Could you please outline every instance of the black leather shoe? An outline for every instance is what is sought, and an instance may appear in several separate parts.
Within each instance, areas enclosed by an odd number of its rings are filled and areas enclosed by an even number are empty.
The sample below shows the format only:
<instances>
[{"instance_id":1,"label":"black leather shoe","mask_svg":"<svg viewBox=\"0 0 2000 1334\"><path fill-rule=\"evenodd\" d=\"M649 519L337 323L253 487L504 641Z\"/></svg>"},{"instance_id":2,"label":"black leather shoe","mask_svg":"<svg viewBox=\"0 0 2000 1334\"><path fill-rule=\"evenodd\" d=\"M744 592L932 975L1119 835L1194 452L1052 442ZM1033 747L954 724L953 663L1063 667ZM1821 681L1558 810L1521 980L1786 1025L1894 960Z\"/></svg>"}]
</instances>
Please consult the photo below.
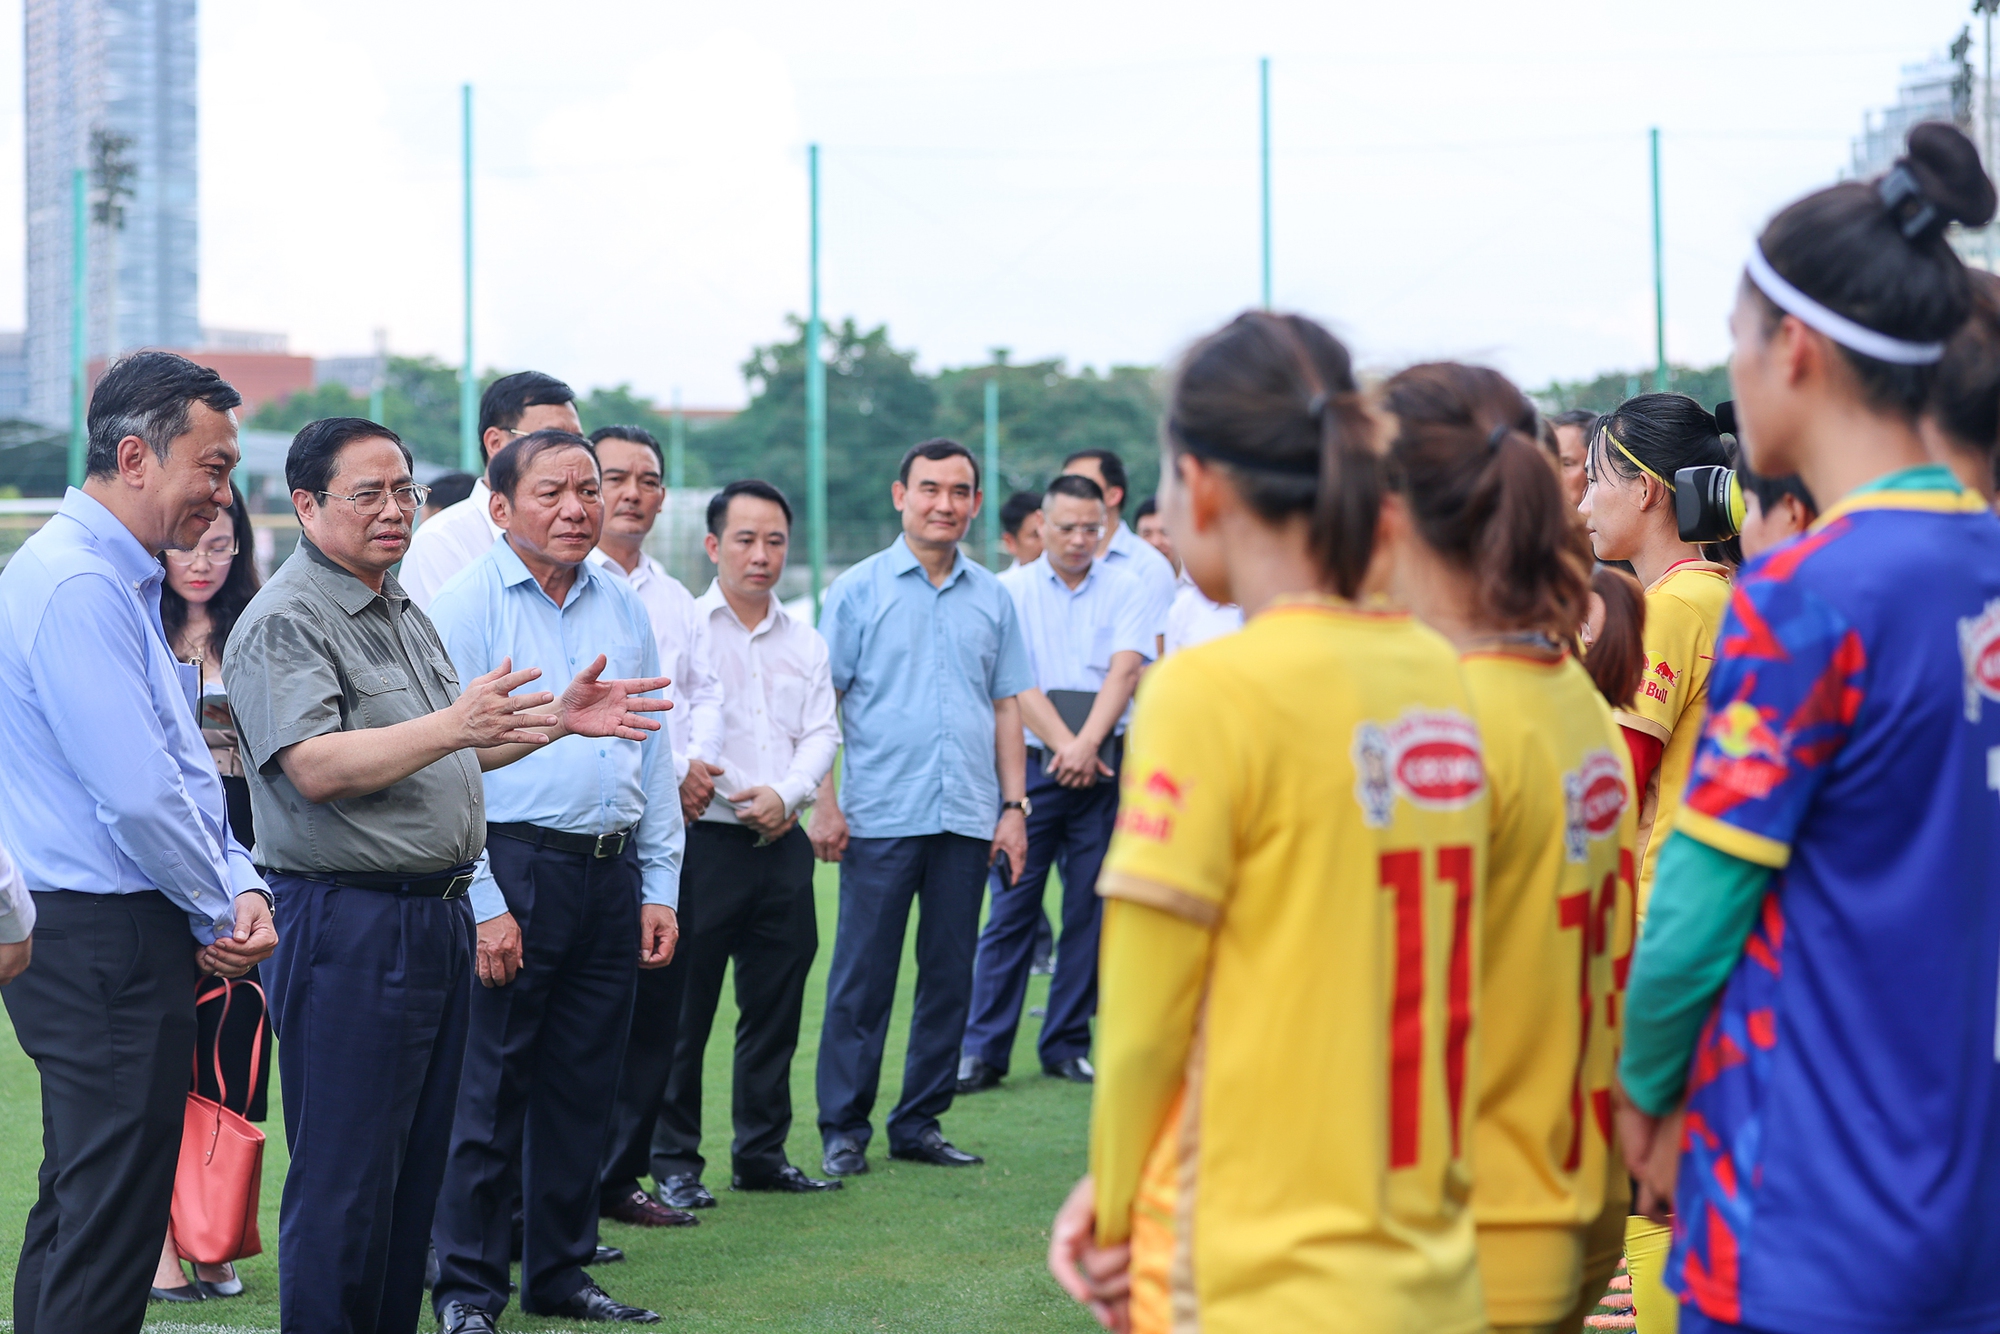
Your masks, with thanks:
<instances>
[{"instance_id":1,"label":"black leather shoe","mask_svg":"<svg viewBox=\"0 0 2000 1334\"><path fill-rule=\"evenodd\" d=\"M864 1174L870 1171L864 1148L859 1145L844 1141L832 1141L827 1144L823 1156L822 1170L829 1177L844 1177Z\"/></svg>"},{"instance_id":2,"label":"black leather shoe","mask_svg":"<svg viewBox=\"0 0 2000 1334\"><path fill-rule=\"evenodd\" d=\"M483 1309L458 1301L449 1301L437 1312L440 1334L496 1334L496 1325L493 1316Z\"/></svg>"},{"instance_id":3,"label":"black leather shoe","mask_svg":"<svg viewBox=\"0 0 2000 1334\"><path fill-rule=\"evenodd\" d=\"M611 1246L599 1245L595 1249L592 1264L600 1265L623 1262L626 1257L623 1249Z\"/></svg>"},{"instance_id":4,"label":"black leather shoe","mask_svg":"<svg viewBox=\"0 0 2000 1334\"><path fill-rule=\"evenodd\" d=\"M629 1196L601 1206L601 1216L640 1227L677 1227L698 1225L699 1219L689 1212L667 1206L641 1190L634 1189Z\"/></svg>"},{"instance_id":5,"label":"black leather shoe","mask_svg":"<svg viewBox=\"0 0 2000 1334\"><path fill-rule=\"evenodd\" d=\"M961 1095L967 1095L998 1087L1004 1077L1004 1072L990 1065L981 1058L974 1056L965 1056L959 1064L956 1092Z\"/></svg>"},{"instance_id":6,"label":"black leather shoe","mask_svg":"<svg viewBox=\"0 0 2000 1334\"><path fill-rule=\"evenodd\" d=\"M149 1293L149 1301L155 1301L173 1303L189 1303L206 1301L206 1293L197 1285L185 1284L179 1287L169 1288L151 1287Z\"/></svg>"},{"instance_id":7,"label":"black leather shoe","mask_svg":"<svg viewBox=\"0 0 2000 1334\"><path fill-rule=\"evenodd\" d=\"M837 1180L824 1180L811 1178L795 1166L789 1164L768 1175L752 1177L737 1175L732 1178L732 1190L750 1192L805 1193L841 1190L844 1184Z\"/></svg>"},{"instance_id":8,"label":"black leather shoe","mask_svg":"<svg viewBox=\"0 0 2000 1334\"><path fill-rule=\"evenodd\" d=\"M683 1211L716 1207L717 1201L702 1183L698 1175L687 1174L669 1176L659 1183L656 1196L660 1202L671 1208Z\"/></svg>"},{"instance_id":9,"label":"black leather shoe","mask_svg":"<svg viewBox=\"0 0 2000 1334\"><path fill-rule=\"evenodd\" d=\"M934 1128L929 1130L913 1145L891 1149L890 1157L895 1160L918 1162L941 1166L968 1166L984 1163L984 1158L960 1150L944 1139L940 1130Z\"/></svg>"},{"instance_id":10,"label":"black leather shoe","mask_svg":"<svg viewBox=\"0 0 2000 1334\"><path fill-rule=\"evenodd\" d=\"M1065 1059L1053 1064L1044 1064L1043 1071L1045 1075L1081 1084L1089 1085L1094 1084L1094 1068L1087 1058L1079 1056Z\"/></svg>"},{"instance_id":11,"label":"black leather shoe","mask_svg":"<svg viewBox=\"0 0 2000 1334\"><path fill-rule=\"evenodd\" d=\"M540 1314L587 1322L608 1323L657 1324L661 1318L656 1312L623 1304L612 1298L594 1283L587 1280L575 1295L556 1307Z\"/></svg>"}]
</instances>

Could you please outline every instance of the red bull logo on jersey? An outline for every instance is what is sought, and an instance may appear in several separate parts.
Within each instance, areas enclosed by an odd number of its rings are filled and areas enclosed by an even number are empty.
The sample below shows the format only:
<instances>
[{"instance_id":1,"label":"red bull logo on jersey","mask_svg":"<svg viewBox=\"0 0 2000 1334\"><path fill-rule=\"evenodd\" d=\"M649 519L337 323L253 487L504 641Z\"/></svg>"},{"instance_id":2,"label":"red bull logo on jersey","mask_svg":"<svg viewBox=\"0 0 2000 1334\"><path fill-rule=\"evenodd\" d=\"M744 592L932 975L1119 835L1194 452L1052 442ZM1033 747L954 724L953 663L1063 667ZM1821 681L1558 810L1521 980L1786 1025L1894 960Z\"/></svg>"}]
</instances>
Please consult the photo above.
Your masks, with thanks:
<instances>
[{"instance_id":1,"label":"red bull logo on jersey","mask_svg":"<svg viewBox=\"0 0 2000 1334\"><path fill-rule=\"evenodd\" d=\"M1156 768L1145 779L1142 790L1149 796L1156 797L1167 802L1177 809L1183 807L1185 798L1182 785L1164 770Z\"/></svg>"},{"instance_id":2,"label":"red bull logo on jersey","mask_svg":"<svg viewBox=\"0 0 2000 1334\"><path fill-rule=\"evenodd\" d=\"M1565 854L1568 861L1580 863L1586 861L1589 841L1615 835L1628 801L1628 793L1623 770L1616 756L1607 750L1599 749L1587 753L1578 769L1563 776L1565 803Z\"/></svg>"},{"instance_id":3,"label":"red bull logo on jersey","mask_svg":"<svg viewBox=\"0 0 2000 1334\"><path fill-rule=\"evenodd\" d=\"M1981 717L1982 698L2000 702L2000 598L1989 601L1977 617L1961 618L1958 623L1960 643L1964 666L1964 705L1967 722L1978 723Z\"/></svg>"},{"instance_id":4,"label":"red bull logo on jersey","mask_svg":"<svg viewBox=\"0 0 2000 1334\"><path fill-rule=\"evenodd\" d=\"M1651 679L1643 680L1643 692L1649 697L1663 702L1669 699L1672 688L1678 683L1679 675L1663 658L1652 663L1647 674Z\"/></svg>"},{"instance_id":5,"label":"red bull logo on jersey","mask_svg":"<svg viewBox=\"0 0 2000 1334\"><path fill-rule=\"evenodd\" d=\"M1365 721L1357 727L1352 754L1356 769L1356 797L1369 827L1387 827L1398 795L1419 808L1438 810L1461 809L1476 800L1486 788L1479 732L1470 719L1453 711L1412 709L1388 725Z\"/></svg>"}]
</instances>

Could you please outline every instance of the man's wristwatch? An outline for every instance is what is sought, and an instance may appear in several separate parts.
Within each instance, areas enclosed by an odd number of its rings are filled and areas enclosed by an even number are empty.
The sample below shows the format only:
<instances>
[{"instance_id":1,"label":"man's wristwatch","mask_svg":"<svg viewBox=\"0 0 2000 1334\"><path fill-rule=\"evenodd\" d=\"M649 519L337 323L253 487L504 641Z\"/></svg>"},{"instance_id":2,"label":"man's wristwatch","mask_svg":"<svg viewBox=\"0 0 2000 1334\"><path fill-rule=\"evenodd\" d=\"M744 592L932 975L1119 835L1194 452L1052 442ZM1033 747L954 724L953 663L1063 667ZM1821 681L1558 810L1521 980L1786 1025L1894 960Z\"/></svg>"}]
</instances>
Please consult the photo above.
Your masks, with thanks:
<instances>
[{"instance_id":1,"label":"man's wristwatch","mask_svg":"<svg viewBox=\"0 0 2000 1334\"><path fill-rule=\"evenodd\" d=\"M1012 809L1018 809L1026 819L1031 813L1031 801L1025 797L1019 800L1002 801L1002 812Z\"/></svg>"}]
</instances>

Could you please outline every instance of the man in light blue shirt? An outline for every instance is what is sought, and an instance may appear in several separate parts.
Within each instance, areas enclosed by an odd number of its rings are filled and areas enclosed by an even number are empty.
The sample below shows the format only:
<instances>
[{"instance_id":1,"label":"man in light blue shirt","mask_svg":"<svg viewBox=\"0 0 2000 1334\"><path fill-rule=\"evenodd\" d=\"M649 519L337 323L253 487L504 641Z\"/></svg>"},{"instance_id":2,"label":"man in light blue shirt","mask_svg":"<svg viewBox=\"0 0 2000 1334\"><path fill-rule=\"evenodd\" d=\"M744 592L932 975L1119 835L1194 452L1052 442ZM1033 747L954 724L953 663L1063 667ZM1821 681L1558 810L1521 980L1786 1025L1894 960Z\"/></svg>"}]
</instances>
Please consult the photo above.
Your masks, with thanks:
<instances>
[{"instance_id":1,"label":"man in light blue shirt","mask_svg":"<svg viewBox=\"0 0 2000 1334\"><path fill-rule=\"evenodd\" d=\"M1035 684L1014 606L994 575L967 560L957 547L980 505L977 461L957 442L932 439L907 451L891 493L904 529L896 543L845 572L830 588L821 620L846 741L842 788L827 776L808 830L817 855L841 863L841 901L816 1075L825 1172L836 1177L864 1172L881 1061L911 901L919 902L916 997L900 1101L886 1122L892 1157L944 1166L980 1162L945 1141L938 1119L953 1100L958 1050L969 1002L982 882L989 864L1004 856L1010 881L1019 874L1027 853L1023 732L1017 696Z\"/></svg>"},{"instance_id":2,"label":"man in light blue shirt","mask_svg":"<svg viewBox=\"0 0 2000 1334\"><path fill-rule=\"evenodd\" d=\"M1087 477L1063 474L1051 483L1043 502L1045 552L1039 560L1000 576L1019 613L1038 686L1021 697L1028 729L1028 856L1017 884L993 877L991 909L979 942L972 1001L958 1074L960 1094L995 1087L1007 1073L1026 991L1048 872L1054 865L1063 882L1062 935L1038 1050L1044 1073L1084 1084L1095 1080L1088 1057L1095 1006L1099 913L1096 881L1117 814L1121 721L1154 643L1146 597L1131 575L1094 558L1109 515L1102 489Z\"/></svg>"},{"instance_id":3,"label":"man in light blue shirt","mask_svg":"<svg viewBox=\"0 0 2000 1334\"><path fill-rule=\"evenodd\" d=\"M520 1289L524 1312L590 1320L653 1324L657 1316L610 1299L584 1270L596 1249L599 1181L640 968L662 968L673 958L684 831L671 741L630 728L614 738L564 737L506 769L486 774L487 860L472 884L479 976L453 1135L433 1230L440 1268L433 1299L444 1334L489 1332L508 1302L513 1169L518 1164L524 1228ZM508 444L489 461L492 517L505 536L439 589L429 611L460 676L480 675L506 662L554 675L597 669L649 691L666 687L648 613L630 587L586 559L599 541L604 515L597 463L588 441L570 432L542 429Z\"/></svg>"},{"instance_id":4,"label":"man in light blue shirt","mask_svg":"<svg viewBox=\"0 0 2000 1334\"><path fill-rule=\"evenodd\" d=\"M86 480L0 573L0 840L10 848L35 905L32 965L3 992L18 1038L41 1074L46 1149L40 1197L29 1213L13 1298L16 1331L137 1331L143 1322L151 1274L168 1221L196 1030L194 997L200 971L239 977L275 947L267 889L227 827L224 792L198 723L199 668L175 660L160 621L161 549L190 549L230 499L239 394L213 371L168 353L139 353L112 366L90 400Z\"/></svg>"},{"instance_id":5,"label":"man in light blue shirt","mask_svg":"<svg viewBox=\"0 0 2000 1334\"><path fill-rule=\"evenodd\" d=\"M1110 512L1109 531L1101 538L1096 557L1105 566L1131 574L1145 594L1145 613L1157 639L1149 657L1157 658L1163 650L1168 615L1177 590L1173 565L1157 550L1122 521L1122 510L1127 495L1128 477L1122 460L1116 452L1102 447L1076 451L1064 460L1061 473L1086 477L1100 485Z\"/></svg>"}]
</instances>

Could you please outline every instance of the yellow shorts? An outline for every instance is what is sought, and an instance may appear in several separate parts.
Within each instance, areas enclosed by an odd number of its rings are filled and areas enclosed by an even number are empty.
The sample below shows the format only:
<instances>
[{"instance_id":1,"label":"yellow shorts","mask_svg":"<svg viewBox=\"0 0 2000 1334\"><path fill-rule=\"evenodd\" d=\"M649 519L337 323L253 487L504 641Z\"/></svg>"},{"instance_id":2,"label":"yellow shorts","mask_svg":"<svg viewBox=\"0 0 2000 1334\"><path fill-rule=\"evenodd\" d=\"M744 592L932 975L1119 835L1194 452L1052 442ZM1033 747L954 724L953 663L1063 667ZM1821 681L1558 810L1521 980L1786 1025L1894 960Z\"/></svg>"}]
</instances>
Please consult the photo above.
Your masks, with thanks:
<instances>
[{"instance_id":1,"label":"yellow shorts","mask_svg":"<svg viewBox=\"0 0 2000 1334\"><path fill-rule=\"evenodd\" d=\"M1663 1273L1672 1239L1671 1228L1657 1224L1639 1214L1628 1217L1625 1233L1625 1256L1631 1283L1637 1334L1676 1334L1679 1302L1675 1295L1663 1285Z\"/></svg>"}]
</instances>

